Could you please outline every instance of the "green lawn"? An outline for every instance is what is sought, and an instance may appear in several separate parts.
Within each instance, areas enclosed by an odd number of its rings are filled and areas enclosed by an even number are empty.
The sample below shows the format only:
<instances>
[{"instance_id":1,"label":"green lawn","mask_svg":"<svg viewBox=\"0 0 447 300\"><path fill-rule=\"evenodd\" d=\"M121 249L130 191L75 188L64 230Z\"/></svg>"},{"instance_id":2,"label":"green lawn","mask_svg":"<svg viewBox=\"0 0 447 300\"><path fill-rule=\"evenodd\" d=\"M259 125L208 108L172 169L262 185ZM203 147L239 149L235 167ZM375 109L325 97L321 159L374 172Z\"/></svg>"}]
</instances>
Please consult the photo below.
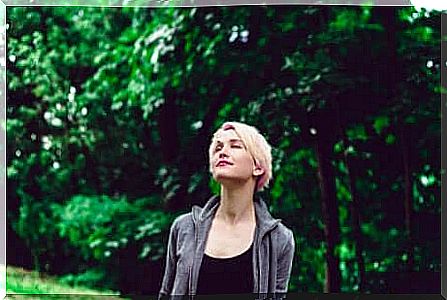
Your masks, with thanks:
<instances>
[{"instance_id":1,"label":"green lawn","mask_svg":"<svg viewBox=\"0 0 447 300\"><path fill-rule=\"evenodd\" d=\"M35 271L24 270L24 269L11 266L7 266L6 287L7 299L43 299L49 297L41 294L51 294L51 299L65 299L69 298L76 299L98 299L95 296L101 295L100 299L122 299L117 292L105 290L95 290L90 288L78 286L74 287L60 282L56 277L40 274Z\"/></svg>"}]
</instances>

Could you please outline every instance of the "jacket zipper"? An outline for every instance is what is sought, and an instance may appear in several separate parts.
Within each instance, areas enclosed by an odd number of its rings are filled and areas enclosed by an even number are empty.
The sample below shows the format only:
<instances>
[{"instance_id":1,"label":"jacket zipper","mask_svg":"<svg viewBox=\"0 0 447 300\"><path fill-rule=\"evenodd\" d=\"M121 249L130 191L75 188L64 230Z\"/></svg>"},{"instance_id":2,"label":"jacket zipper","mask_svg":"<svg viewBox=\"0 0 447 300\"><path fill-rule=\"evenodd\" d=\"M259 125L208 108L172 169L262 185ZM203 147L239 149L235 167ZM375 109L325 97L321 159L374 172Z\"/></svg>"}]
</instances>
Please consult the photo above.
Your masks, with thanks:
<instances>
[{"instance_id":1,"label":"jacket zipper","mask_svg":"<svg viewBox=\"0 0 447 300\"><path fill-rule=\"evenodd\" d=\"M188 295L191 295L191 280L192 272L192 268L190 265L188 268L188 290L189 288L188 293Z\"/></svg>"}]
</instances>

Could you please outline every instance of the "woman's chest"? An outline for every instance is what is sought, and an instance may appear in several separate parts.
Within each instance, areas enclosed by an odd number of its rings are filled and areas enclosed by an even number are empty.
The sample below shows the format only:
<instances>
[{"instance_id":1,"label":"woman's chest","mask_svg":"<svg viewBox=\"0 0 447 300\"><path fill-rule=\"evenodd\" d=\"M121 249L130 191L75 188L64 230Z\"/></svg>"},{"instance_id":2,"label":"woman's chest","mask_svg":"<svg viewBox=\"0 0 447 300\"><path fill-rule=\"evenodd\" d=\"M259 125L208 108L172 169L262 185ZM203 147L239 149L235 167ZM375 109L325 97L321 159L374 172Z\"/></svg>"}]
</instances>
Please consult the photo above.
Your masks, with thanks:
<instances>
[{"instance_id":1,"label":"woman's chest","mask_svg":"<svg viewBox=\"0 0 447 300\"><path fill-rule=\"evenodd\" d=\"M211 256L224 258L227 257L232 257L240 254L247 250L251 245L253 241L255 226L255 224L246 224L239 226L230 227L219 224L213 224L210 229L206 242L205 253Z\"/></svg>"}]
</instances>

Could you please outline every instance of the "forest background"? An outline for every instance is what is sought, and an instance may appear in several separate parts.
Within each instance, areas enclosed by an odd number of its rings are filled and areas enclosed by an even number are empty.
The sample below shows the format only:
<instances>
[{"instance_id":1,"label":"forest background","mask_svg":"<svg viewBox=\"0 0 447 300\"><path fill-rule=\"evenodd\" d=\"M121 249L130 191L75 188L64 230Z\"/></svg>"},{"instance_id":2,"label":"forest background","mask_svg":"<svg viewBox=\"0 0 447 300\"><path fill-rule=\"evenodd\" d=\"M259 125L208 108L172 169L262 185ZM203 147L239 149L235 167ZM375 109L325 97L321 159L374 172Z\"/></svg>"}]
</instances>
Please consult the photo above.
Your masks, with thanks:
<instances>
[{"instance_id":1,"label":"forest background","mask_svg":"<svg viewBox=\"0 0 447 300\"><path fill-rule=\"evenodd\" d=\"M296 249L289 291L293 292L440 293L440 130L440 70L444 67L440 53L441 13L412 7L334 6L298 6L254 6L193 8L7 7L7 263L58 276L66 283L116 290L124 294L156 294L160 286L169 227L176 216L204 203L219 188L208 173L207 150L212 133L223 121L236 120L255 125L273 146L273 179L268 190L261 193L272 213L295 232Z\"/></svg>"}]
</instances>

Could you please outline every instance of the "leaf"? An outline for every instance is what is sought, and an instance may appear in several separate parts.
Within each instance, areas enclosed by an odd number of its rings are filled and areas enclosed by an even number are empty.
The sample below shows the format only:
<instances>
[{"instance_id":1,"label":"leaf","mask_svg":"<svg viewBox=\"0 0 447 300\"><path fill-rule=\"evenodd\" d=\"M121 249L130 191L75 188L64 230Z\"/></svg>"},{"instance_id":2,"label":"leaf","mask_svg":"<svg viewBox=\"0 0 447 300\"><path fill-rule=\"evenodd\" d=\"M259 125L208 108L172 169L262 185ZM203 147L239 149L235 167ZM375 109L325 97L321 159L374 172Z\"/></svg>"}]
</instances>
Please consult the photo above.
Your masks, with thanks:
<instances>
[{"instance_id":1,"label":"leaf","mask_svg":"<svg viewBox=\"0 0 447 300\"><path fill-rule=\"evenodd\" d=\"M389 144L390 145L395 143L396 139L395 135L391 134L388 134L385 139L386 144Z\"/></svg>"},{"instance_id":2,"label":"leaf","mask_svg":"<svg viewBox=\"0 0 447 300\"><path fill-rule=\"evenodd\" d=\"M375 118L373 126L377 134L380 135L384 129L390 126L390 120L388 116L379 116Z\"/></svg>"},{"instance_id":3,"label":"leaf","mask_svg":"<svg viewBox=\"0 0 447 300\"><path fill-rule=\"evenodd\" d=\"M346 131L346 135L347 135L349 139L354 140L361 140L365 141L368 140L368 137L366 133L365 126L362 124L356 124Z\"/></svg>"}]
</instances>

